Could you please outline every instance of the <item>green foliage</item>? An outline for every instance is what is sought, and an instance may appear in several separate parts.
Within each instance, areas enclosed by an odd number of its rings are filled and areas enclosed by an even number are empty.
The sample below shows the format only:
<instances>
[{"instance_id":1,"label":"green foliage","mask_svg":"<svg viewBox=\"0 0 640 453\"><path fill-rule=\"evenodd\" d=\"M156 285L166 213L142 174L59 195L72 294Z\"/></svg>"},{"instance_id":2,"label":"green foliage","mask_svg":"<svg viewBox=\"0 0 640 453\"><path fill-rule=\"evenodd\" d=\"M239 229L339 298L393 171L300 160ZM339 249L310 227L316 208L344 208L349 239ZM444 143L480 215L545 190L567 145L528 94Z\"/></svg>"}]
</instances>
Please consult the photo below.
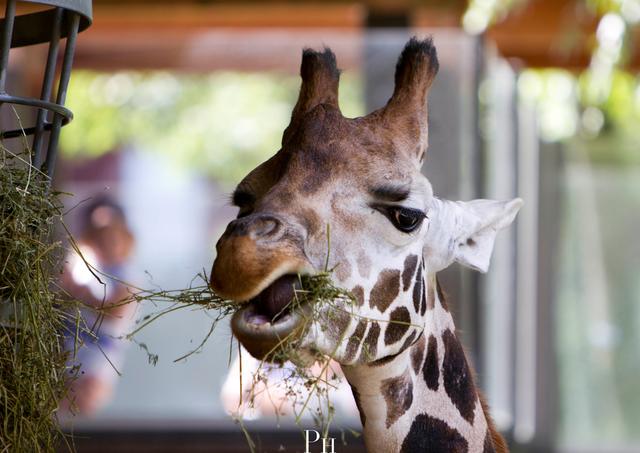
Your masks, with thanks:
<instances>
[{"instance_id":1,"label":"green foliage","mask_svg":"<svg viewBox=\"0 0 640 453\"><path fill-rule=\"evenodd\" d=\"M166 72L121 72L109 74L86 71L76 71L71 81L66 105L74 112L75 120L62 132L61 147L65 157L94 157L126 145L131 145L169 157L176 163L201 171L224 184L236 182L250 170L279 150L282 132L287 125L298 93L299 77L272 73L246 73L220 72L207 75L177 75ZM341 84L341 106L346 115L358 116L362 110L357 77L344 73Z\"/></svg>"},{"instance_id":2,"label":"green foliage","mask_svg":"<svg viewBox=\"0 0 640 453\"><path fill-rule=\"evenodd\" d=\"M615 70L612 75L609 92L607 96L603 97L597 97L589 89L592 77L590 73L583 74L578 80L578 85L581 104L584 106L594 106L600 108L605 112L609 128L614 128L626 134L634 134L639 132L637 126L640 121L640 79L627 71Z\"/></svg>"},{"instance_id":3,"label":"green foliage","mask_svg":"<svg viewBox=\"0 0 640 453\"><path fill-rule=\"evenodd\" d=\"M640 122L640 79L628 72L617 70L613 72L606 96L601 96L598 91L594 92L591 72L586 72L577 77L568 71L556 69L547 69L533 70L526 70L520 75L518 84L520 100L536 108L541 137L547 141L568 140L579 140L594 161L612 163L640 163L640 155L637 144L640 139L640 130L637 126Z\"/></svg>"},{"instance_id":4,"label":"green foliage","mask_svg":"<svg viewBox=\"0 0 640 453\"><path fill-rule=\"evenodd\" d=\"M483 32L491 25L503 19L515 8L526 3L528 0L470 0L467 9L463 15L462 22L464 28L468 33L477 34Z\"/></svg>"},{"instance_id":5,"label":"green foliage","mask_svg":"<svg viewBox=\"0 0 640 453\"><path fill-rule=\"evenodd\" d=\"M519 84L520 94L525 101L532 101L538 112L541 136L546 140L552 141L566 139L578 134L591 139L600 136L608 136L608 141L620 141L622 148L627 148L627 143L640 139L637 125L640 120L640 81L636 75L622 69L631 51L633 29L640 21L640 0L584 0L583 9L598 18L597 31L586 43L584 39L575 40L569 28L557 43L562 48L564 39L572 43L570 47L582 46L581 50L588 45L592 53L590 64L577 78L568 71L552 68L523 71ZM481 32L498 20L507 16L515 7L529 1L489 0L485 1L475 0L470 2L462 23L469 32ZM628 160L629 156L624 156L622 160Z\"/></svg>"}]
</instances>

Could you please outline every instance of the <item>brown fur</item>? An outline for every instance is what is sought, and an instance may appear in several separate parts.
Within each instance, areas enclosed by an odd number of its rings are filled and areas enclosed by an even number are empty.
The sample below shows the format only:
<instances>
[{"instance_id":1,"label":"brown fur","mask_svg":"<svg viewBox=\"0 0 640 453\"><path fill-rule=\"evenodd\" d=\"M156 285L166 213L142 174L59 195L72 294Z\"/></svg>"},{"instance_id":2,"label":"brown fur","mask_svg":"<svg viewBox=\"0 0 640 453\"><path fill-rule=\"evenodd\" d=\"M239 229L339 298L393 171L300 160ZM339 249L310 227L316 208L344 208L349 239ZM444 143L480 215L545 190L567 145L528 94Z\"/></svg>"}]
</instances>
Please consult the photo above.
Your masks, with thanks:
<instances>
[{"instance_id":1,"label":"brown fur","mask_svg":"<svg viewBox=\"0 0 640 453\"><path fill-rule=\"evenodd\" d=\"M372 321L370 324L369 330L365 339L363 343L359 360L361 362L369 362L371 357L375 357L377 353L377 344L381 329L379 325L376 321Z\"/></svg>"},{"instance_id":2,"label":"brown fur","mask_svg":"<svg viewBox=\"0 0 640 453\"><path fill-rule=\"evenodd\" d=\"M220 241L218 245L218 257L215 262L212 272L211 281L212 286L220 296L238 301L246 301L258 294L266 285L265 278L272 274L274 270L284 268L292 270L305 266L305 262L299 258L297 249L293 244L281 243L278 248L273 248L268 254L256 244L255 240L246 235L235 237L225 241ZM237 272L240 268L244 272Z\"/></svg>"},{"instance_id":3,"label":"brown fur","mask_svg":"<svg viewBox=\"0 0 640 453\"><path fill-rule=\"evenodd\" d=\"M418 257L415 255L409 255L405 260L404 264L404 268L402 272L403 291L407 291L411 283L418 261Z\"/></svg>"},{"instance_id":4,"label":"brown fur","mask_svg":"<svg viewBox=\"0 0 640 453\"><path fill-rule=\"evenodd\" d=\"M326 226L317 209L328 209L338 214L335 218L343 232L360 228L363 220L346 208L343 198L353 192L367 193L370 182L380 178L379 169L385 168L385 177L401 180L415 168L413 160L398 160L396 156L406 150L409 138L400 134L393 124L405 123L406 117L393 118L394 105L390 100L389 108L356 119L345 118L340 112L337 101L339 74L333 54L327 48L322 52L305 50L301 67L302 86L290 123L283 135L282 148L277 154L248 174L235 190L234 202L241 204L241 212L267 215L277 212L286 224L287 231L299 236L303 234L321 237ZM264 287L264 281L278 265L293 273L316 267L320 263L309 263L302 242L284 244L285 252L254 239L247 238L239 239L226 232L219 240L217 258L212 271L212 287L223 296L244 301ZM403 87L397 94L403 96L412 89L418 90L428 81L402 76ZM359 274L369 274L370 264L359 256L357 264ZM309 197L329 201L329 206L314 205L314 209L300 208L309 205ZM333 191L338 186L345 194Z\"/></svg>"},{"instance_id":5,"label":"brown fur","mask_svg":"<svg viewBox=\"0 0 640 453\"><path fill-rule=\"evenodd\" d=\"M364 334L368 323L364 320L360 320L358 323L354 332L349 339L347 345L345 357L345 361L348 362L352 361L355 357L359 346L364 340Z\"/></svg>"},{"instance_id":6,"label":"brown fur","mask_svg":"<svg viewBox=\"0 0 640 453\"><path fill-rule=\"evenodd\" d=\"M376 283L372 289L369 298L369 303L372 308L377 307L381 313L385 312L398 295L400 290L400 270L388 269L381 272Z\"/></svg>"},{"instance_id":7,"label":"brown fur","mask_svg":"<svg viewBox=\"0 0 640 453\"><path fill-rule=\"evenodd\" d=\"M491 444L495 452L496 453L509 453L509 448L505 440L496 428L490 413L490 410L483 393L478 389L476 384L477 380L477 376L474 368L469 363L468 368L471 374L471 377L486 420L488 428L488 435L490 436ZM436 284L439 301L443 307L446 307L446 302L445 298L446 296L436 277Z\"/></svg>"},{"instance_id":8,"label":"brown fur","mask_svg":"<svg viewBox=\"0 0 640 453\"><path fill-rule=\"evenodd\" d=\"M506 442L501 434L497 430L494 423L493 419L492 419L488 405L482 392L478 391L478 394L482 409L486 419L488 427L488 434L490 437L492 444L495 453L509 453L509 449Z\"/></svg>"},{"instance_id":9,"label":"brown fur","mask_svg":"<svg viewBox=\"0 0 640 453\"><path fill-rule=\"evenodd\" d=\"M421 334L419 339L413 346L411 350L411 361L414 372L417 375L419 372L424 359L425 343L426 345L425 335Z\"/></svg>"},{"instance_id":10,"label":"brown fur","mask_svg":"<svg viewBox=\"0 0 640 453\"><path fill-rule=\"evenodd\" d=\"M356 285L351 291L352 294L355 300L356 306L360 306L364 305L364 290L362 286L358 285Z\"/></svg>"},{"instance_id":11,"label":"brown fur","mask_svg":"<svg viewBox=\"0 0 640 453\"><path fill-rule=\"evenodd\" d=\"M411 406L413 399L413 384L408 367L401 375L394 378L385 379L382 383L380 390L385 400L387 407L386 427L388 428L400 418Z\"/></svg>"}]
</instances>

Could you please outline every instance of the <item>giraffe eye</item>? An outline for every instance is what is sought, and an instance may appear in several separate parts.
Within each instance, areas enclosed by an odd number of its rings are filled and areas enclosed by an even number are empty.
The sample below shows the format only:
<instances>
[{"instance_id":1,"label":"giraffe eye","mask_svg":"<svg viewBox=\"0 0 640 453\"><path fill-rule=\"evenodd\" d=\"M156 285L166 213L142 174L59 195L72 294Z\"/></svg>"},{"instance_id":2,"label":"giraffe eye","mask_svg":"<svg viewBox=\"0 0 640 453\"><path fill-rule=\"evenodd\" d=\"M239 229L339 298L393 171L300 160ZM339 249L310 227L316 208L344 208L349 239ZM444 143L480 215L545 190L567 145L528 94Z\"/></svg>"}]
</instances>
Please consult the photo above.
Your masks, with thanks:
<instances>
[{"instance_id":1,"label":"giraffe eye","mask_svg":"<svg viewBox=\"0 0 640 453\"><path fill-rule=\"evenodd\" d=\"M407 233L411 233L419 227L426 216L424 212L414 209L399 207L387 207L387 216L396 228L401 231Z\"/></svg>"}]
</instances>

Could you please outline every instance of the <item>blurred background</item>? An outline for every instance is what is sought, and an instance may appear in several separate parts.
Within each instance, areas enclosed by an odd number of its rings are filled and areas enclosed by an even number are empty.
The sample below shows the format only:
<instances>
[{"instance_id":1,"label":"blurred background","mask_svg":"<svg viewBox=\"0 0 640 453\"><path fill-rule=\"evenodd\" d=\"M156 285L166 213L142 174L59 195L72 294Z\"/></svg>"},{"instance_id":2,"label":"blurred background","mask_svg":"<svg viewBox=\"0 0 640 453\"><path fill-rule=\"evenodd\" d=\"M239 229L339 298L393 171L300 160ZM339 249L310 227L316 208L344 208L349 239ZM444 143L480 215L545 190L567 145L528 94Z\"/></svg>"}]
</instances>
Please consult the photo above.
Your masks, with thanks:
<instances>
[{"instance_id":1,"label":"blurred background","mask_svg":"<svg viewBox=\"0 0 640 453\"><path fill-rule=\"evenodd\" d=\"M330 46L343 70L340 92L341 107L346 116L359 116L385 104L392 91L395 60L410 35L433 35L442 67L430 95L430 146L425 169L438 196L451 199L522 197L526 202L515 226L500 235L490 273L482 276L455 266L442 275L456 314L456 321L498 425L516 452L636 452L640 450L640 246L637 239L640 209L640 0L515 0L209 1L94 0L94 25L79 36L67 104L76 117L63 131L55 187L74 195L65 197L71 230L82 235L84 203L107 196L123 214L135 244L126 261L126 279L142 287L183 288L213 263L215 242L235 212L228 195L243 175L276 152L298 91L301 48ZM206 339L213 319L202 311L181 310L146 327L133 341L119 346L119 376L109 367L111 391L95 409L71 422L78 451L249 451L242 432L225 411L222 388L236 353L224 322L197 353L175 362ZM265 415L247 424L265 451L295 451L302 444L298 427ZM12 52L10 84L38 95L46 46L37 46ZM338 407L337 428L360 426L356 416ZM131 324L161 308L147 303L128 315ZM337 451L361 451L360 440L352 438Z\"/></svg>"}]
</instances>

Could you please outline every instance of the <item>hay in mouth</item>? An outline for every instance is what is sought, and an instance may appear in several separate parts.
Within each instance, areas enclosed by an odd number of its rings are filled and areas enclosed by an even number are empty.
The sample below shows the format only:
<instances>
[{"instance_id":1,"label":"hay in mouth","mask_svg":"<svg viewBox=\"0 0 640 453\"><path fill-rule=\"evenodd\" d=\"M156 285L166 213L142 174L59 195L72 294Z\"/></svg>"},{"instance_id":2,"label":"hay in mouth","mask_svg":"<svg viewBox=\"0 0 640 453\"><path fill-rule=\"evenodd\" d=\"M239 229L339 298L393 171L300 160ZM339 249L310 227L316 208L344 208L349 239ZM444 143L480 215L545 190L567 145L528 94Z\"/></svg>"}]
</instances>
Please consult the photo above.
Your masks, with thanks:
<instances>
[{"instance_id":1,"label":"hay in mouth","mask_svg":"<svg viewBox=\"0 0 640 453\"><path fill-rule=\"evenodd\" d=\"M249 324L261 325L269 323L274 324L286 317L291 317L291 309L296 297L295 291L301 289L301 283L300 279L297 275L287 274L277 279L254 298L249 301L250 309L246 311L245 319Z\"/></svg>"},{"instance_id":2,"label":"hay in mouth","mask_svg":"<svg viewBox=\"0 0 640 453\"><path fill-rule=\"evenodd\" d=\"M177 310L187 308L204 310L213 317L211 328L198 347L173 361L180 361L201 350L214 331L217 323L228 316L232 316L231 322L236 338L242 339L234 325L239 319L244 329L249 330L253 343L265 345L254 355L260 357L260 365L253 375L251 387L245 397L240 396L240 405L245 408L255 407L254 403L260 392L255 390L268 379L268 368L289 361L294 364L290 374L276 384L282 386L293 407L296 423L300 426L303 414L310 414L318 428L327 433L335 412L330 397L331 392L337 385L336 374L332 369L332 354L321 354L316 351L300 350L298 341L314 319L323 316L330 322L331 315L324 316L320 313L351 312L355 304L355 298L350 292L334 285L331 276L331 269L314 275L289 275L282 276L256 297L243 305L222 298L212 291L209 285L210 280L204 272L198 275L192 286L186 289L170 291L150 291L139 289L131 295L131 300L137 302L168 303L169 307L139 320L137 328L126 337L134 341L137 333L156 320ZM239 412L234 418L243 430L251 451L255 451L255 445ZM314 375L308 368L315 360L321 370L320 376ZM150 362L157 362L157 356L149 352L146 345L140 344L141 348L147 352ZM244 394L241 378L238 386L240 395ZM262 336L268 340L261 342L257 340Z\"/></svg>"},{"instance_id":3,"label":"hay in mouth","mask_svg":"<svg viewBox=\"0 0 640 453\"><path fill-rule=\"evenodd\" d=\"M222 298L210 289L208 276L204 272L195 277L194 282L201 282L185 289L150 291L127 284L134 292L120 304L133 302L138 303L147 302L169 304L167 308L146 316L137 322L137 327L125 337L135 342L135 336L148 325L175 311L187 308L204 310L214 314L211 329L199 346L175 361L180 361L201 350L207 340L213 332L218 322L230 315L233 332L241 341L245 337L261 350L252 355L268 361L282 362L290 359L291 354L295 355L294 340L299 337L308 326L311 320L320 310L339 304L343 307L356 301L351 293L332 284L331 271L324 271L313 275L302 275L288 274L279 278L257 296L241 306L236 302ZM268 346L258 344L263 340L267 340ZM149 358L153 361L157 360L151 354Z\"/></svg>"}]
</instances>

